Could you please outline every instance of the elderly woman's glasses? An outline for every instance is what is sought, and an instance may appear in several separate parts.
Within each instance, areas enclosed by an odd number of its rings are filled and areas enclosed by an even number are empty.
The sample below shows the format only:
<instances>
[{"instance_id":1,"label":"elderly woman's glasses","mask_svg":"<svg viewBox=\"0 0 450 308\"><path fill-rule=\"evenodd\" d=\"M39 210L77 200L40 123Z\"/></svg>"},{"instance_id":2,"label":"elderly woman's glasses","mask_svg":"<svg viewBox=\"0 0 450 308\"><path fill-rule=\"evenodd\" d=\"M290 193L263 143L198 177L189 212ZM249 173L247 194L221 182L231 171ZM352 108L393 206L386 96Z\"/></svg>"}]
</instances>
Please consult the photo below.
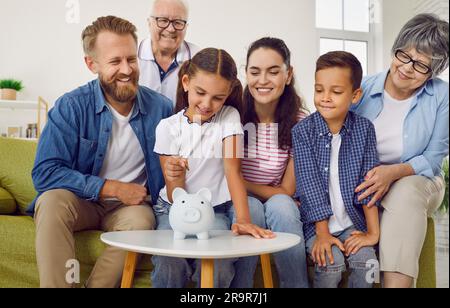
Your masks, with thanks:
<instances>
[{"instance_id":1,"label":"elderly woman's glasses","mask_svg":"<svg viewBox=\"0 0 450 308\"><path fill-rule=\"evenodd\" d=\"M167 18L163 17L156 17L152 16L152 18L156 20L156 23L158 27L162 29L166 29L168 28L170 24L172 24L175 30L180 31L184 30L186 26L187 22L187 21L180 19L171 20Z\"/></svg>"},{"instance_id":2,"label":"elderly woman's glasses","mask_svg":"<svg viewBox=\"0 0 450 308\"><path fill-rule=\"evenodd\" d=\"M413 60L410 56L401 50L397 50L395 54L395 57L401 62L405 64L411 63L412 61L414 70L422 74L429 74L432 70L430 67L422 63L423 62Z\"/></svg>"}]
</instances>

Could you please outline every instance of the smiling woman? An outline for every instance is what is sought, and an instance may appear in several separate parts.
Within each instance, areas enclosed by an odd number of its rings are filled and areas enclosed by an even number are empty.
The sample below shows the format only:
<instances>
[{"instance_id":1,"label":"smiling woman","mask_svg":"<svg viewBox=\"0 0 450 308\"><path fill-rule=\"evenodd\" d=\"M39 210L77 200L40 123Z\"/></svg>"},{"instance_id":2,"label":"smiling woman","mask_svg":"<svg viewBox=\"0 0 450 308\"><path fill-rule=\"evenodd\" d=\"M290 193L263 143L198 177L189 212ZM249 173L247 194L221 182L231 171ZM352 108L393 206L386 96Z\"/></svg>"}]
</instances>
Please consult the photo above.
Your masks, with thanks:
<instances>
[{"instance_id":1,"label":"smiling woman","mask_svg":"<svg viewBox=\"0 0 450 308\"><path fill-rule=\"evenodd\" d=\"M355 112L370 119L375 124L380 159L383 165L369 172L364 183L356 191L368 190L360 198L365 198L373 194L372 203L383 198L382 203L384 213L381 222L380 257L381 269L384 273L384 286L389 287L411 287L418 276L418 262L427 228L427 214L431 215L441 204L445 189L445 183L440 175L443 159L449 154L449 84L437 78L449 66L449 23L429 14L421 14L410 20L403 28L397 38L392 49L392 62L389 71L367 78L363 82L364 96L355 108Z\"/></svg>"},{"instance_id":2,"label":"smiling woman","mask_svg":"<svg viewBox=\"0 0 450 308\"><path fill-rule=\"evenodd\" d=\"M244 93L244 110L243 123L248 131L248 136L245 146L242 167L246 188L249 195L249 202L255 206L265 210L266 221L270 229L274 231L293 233L303 237L300 215L297 204L292 197L295 191L294 167L292 149L291 130L297 122L305 117L303 103L296 91L294 84L294 71L291 65L291 52L282 39L266 37L258 40L251 44L247 56L246 75L248 84ZM280 279L280 287L308 287L308 281L306 271L306 259L304 241L291 249L275 255L275 261Z\"/></svg>"}]
</instances>

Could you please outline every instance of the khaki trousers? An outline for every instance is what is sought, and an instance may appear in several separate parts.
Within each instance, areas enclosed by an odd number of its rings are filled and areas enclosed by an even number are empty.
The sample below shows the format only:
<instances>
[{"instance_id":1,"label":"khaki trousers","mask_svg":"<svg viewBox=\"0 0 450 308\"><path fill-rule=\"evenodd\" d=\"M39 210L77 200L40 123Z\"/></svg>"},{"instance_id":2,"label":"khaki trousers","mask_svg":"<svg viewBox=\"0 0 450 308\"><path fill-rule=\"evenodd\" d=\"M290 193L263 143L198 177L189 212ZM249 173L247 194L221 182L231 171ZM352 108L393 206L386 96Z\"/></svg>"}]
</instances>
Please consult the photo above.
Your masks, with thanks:
<instances>
[{"instance_id":1,"label":"khaki trousers","mask_svg":"<svg viewBox=\"0 0 450 308\"><path fill-rule=\"evenodd\" d=\"M419 261L427 230L427 218L431 216L441 204L443 200L445 192L445 182L442 177L436 177L432 179L421 176L410 176L402 179L393 184L389 192L382 201L382 205L384 209L381 219L380 230L380 269L384 272L397 272L411 277L417 279L419 271Z\"/></svg>"},{"instance_id":2,"label":"khaki trousers","mask_svg":"<svg viewBox=\"0 0 450 308\"><path fill-rule=\"evenodd\" d=\"M66 275L69 270L66 266L67 261L75 259L75 247L74 232L100 229L106 232L137 230L147 230L155 228L155 219L152 209L149 205L133 206L126 206L120 202L102 203L93 203L79 198L74 194L66 190L52 190L41 195L37 200L35 216L36 232L36 254L40 280L40 287L45 288L61 288L74 287L74 284L66 281ZM126 252L117 248L107 247L97 261L86 284L87 287L98 288L111 288L119 286L126 256Z\"/></svg>"}]
</instances>

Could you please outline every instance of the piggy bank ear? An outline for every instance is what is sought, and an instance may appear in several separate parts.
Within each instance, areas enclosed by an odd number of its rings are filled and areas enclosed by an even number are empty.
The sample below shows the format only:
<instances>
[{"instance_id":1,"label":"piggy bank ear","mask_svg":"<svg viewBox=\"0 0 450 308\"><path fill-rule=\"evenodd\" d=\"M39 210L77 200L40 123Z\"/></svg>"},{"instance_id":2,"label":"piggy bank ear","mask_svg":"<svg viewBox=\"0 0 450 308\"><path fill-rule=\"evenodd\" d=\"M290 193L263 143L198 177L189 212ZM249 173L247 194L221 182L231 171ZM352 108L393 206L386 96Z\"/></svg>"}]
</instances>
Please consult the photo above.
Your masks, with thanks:
<instances>
[{"instance_id":1,"label":"piggy bank ear","mask_svg":"<svg viewBox=\"0 0 450 308\"><path fill-rule=\"evenodd\" d=\"M205 188L202 189L196 194L200 196L209 202L211 202L212 198L212 195L209 189Z\"/></svg>"},{"instance_id":2,"label":"piggy bank ear","mask_svg":"<svg viewBox=\"0 0 450 308\"><path fill-rule=\"evenodd\" d=\"M180 197L185 196L183 195L187 195L187 193L184 189L180 188L177 188L173 191L172 196L173 201L174 201Z\"/></svg>"}]
</instances>

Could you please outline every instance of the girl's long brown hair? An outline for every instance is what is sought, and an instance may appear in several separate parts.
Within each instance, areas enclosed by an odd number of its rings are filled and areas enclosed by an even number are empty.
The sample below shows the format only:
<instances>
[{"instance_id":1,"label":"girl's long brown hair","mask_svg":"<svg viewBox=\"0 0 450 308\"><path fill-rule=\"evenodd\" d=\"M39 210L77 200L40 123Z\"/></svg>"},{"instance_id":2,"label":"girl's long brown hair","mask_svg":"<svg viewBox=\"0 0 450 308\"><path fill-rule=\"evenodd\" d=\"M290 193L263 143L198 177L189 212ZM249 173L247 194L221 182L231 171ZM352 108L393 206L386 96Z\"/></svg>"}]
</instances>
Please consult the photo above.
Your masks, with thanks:
<instances>
[{"instance_id":1,"label":"girl's long brown hair","mask_svg":"<svg viewBox=\"0 0 450 308\"><path fill-rule=\"evenodd\" d=\"M181 67L179 73L179 80L177 90L177 98L175 112L177 113L189 106L188 97L188 93L184 91L182 80L183 76L187 75L191 80L200 71L219 75L223 78L231 82L231 93L226 100L224 105L235 107L242 115L243 107L242 99L243 93L243 88L241 83L238 78L238 72L235 62L231 56L224 50L212 48L208 48L200 51L190 61L186 61Z\"/></svg>"},{"instance_id":2,"label":"girl's long brown hair","mask_svg":"<svg viewBox=\"0 0 450 308\"><path fill-rule=\"evenodd\" d=\"M285 150L292 147L292 140L291 131L298 121L299 112L308 113L302 101L295 88L295 82L293 78L290 84L286 86L275 111L275 121L278 125L278 137L279 147ZM249 59L253 52L261 48L274 50L276 52L283 58L285 64L288 69L291 67L291 55L290 51L286 45L281 39L266 37L254 42L250 47L247 54L247 67L248 65ZM243 99L244 108L243 119L243 125L250 123L257 125L260 121L256 112L254 99L249 90L248 86L246 86Z\"/></svg>"}]
</instances>

